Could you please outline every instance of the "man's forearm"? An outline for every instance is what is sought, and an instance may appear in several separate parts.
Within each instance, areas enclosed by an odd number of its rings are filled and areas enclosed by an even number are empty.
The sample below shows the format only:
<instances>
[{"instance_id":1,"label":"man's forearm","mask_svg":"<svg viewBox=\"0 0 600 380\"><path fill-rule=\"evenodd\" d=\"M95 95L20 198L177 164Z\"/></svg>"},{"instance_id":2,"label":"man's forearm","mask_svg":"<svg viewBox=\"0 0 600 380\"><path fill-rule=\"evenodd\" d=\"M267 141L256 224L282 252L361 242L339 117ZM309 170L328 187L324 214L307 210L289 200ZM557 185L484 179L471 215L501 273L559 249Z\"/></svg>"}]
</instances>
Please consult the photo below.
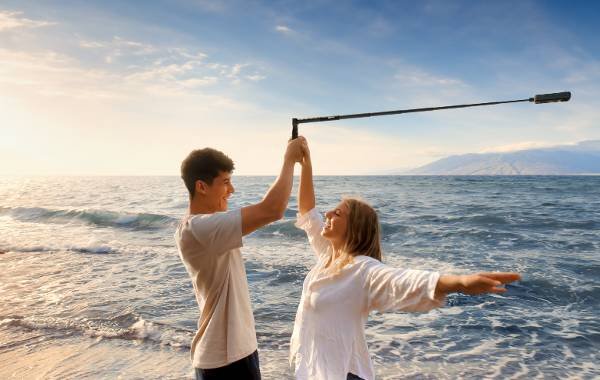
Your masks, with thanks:
<instances>
[{"instance_id":1,"label":"man's forearm","mask_svg":"<svg viewBox=\"0 0 600 380\"><path fill-rule=\"evenodd\" d=\"M281 218L286 210L293 184L294 162L290 160L285 160L279 175L266 194L262 202L277 215Z\"/></svg>"}]
</instances>

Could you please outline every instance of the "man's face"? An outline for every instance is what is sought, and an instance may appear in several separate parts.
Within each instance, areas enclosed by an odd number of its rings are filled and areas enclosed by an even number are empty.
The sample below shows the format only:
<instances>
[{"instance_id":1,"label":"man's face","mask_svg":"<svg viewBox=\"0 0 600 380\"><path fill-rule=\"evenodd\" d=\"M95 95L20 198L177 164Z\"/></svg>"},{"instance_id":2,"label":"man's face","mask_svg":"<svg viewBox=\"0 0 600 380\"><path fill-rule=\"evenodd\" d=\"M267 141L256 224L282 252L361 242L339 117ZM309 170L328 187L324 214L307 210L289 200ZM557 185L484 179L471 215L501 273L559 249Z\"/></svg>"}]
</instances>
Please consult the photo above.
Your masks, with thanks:
<instances>
[{"instance_id":1,"label":"man's face","mask_svg":"<svg viewBox=\"0 0 600 380\"><path fill-rule=\"evenodd\" d=\"M211 185L205 185L205 201L210 205L213 212L227 211L228 205L228 199L235 190L231 182L231 173L227 172L221 171L217 177L213 181Z\"/></svg>"}]
</instances>

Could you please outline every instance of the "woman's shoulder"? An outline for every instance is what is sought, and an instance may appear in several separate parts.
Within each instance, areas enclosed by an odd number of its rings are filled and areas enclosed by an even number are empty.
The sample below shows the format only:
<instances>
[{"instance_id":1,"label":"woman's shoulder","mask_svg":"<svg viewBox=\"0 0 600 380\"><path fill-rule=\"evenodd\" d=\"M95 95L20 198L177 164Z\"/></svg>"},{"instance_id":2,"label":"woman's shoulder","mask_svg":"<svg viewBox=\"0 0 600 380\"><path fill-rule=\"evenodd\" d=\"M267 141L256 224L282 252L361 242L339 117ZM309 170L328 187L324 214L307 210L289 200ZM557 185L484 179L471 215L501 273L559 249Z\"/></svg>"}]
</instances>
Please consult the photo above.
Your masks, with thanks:
<instances>
[{"instance_id":1,"label":"woman's shoulder","mask_svg":"<svg viewBox=\"0 0 600 380\"><path fill-rule=\"evenodd\" d=\"M363 255L356 255L358 256L354 256L354 258L353 265L361 269L368 270L375 267L379 266L384 265L381 261L378 260L369 256Z\"/></svg>"}]
</instances>

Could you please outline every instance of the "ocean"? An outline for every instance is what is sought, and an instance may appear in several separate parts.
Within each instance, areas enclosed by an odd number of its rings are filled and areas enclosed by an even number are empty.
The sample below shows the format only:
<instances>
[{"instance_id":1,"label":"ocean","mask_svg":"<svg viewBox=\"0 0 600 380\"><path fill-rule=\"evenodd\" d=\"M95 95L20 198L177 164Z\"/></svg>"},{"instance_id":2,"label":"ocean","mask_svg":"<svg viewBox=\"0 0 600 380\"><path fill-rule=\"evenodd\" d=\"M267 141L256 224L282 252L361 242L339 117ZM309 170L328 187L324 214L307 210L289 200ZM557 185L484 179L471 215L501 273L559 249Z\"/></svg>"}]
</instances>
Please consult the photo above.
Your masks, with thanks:
<instances>
[{"instance_id":1,"label":"ocean","mask_svg":"<svg viewBox=\"0 0 600 380\"><path fill-rule=\"evenodd\" d=\"M376 207L382 223L384 262L397 267L436 270L445 273L466 273L478 271L518 271L524 276L503 295L468 296L451 294L445 307L424 314L398 313L372 313L365 332L379 379L441 379L474 378L509 379L555 378L592 379L600 376L600 177L505 176L495 177L362 176L325 176L314 178L318 207L323 212L336 205L343 195L358 195ZM174 229L187 208L187 194L180 178L174 177L0 177L0 378L89 379L103 378L142 379L179 379L192 377L189 349L199 313L190 281L178 255L173 238ZM287 360L290 336L304 277L314 262L304 233L294 227L297 182L284 219L245 237L243 251L256 323L262 374L265 379L293 379ZM233 176L236 192L230 200L230 209L259 201L275 177Z\"/></svg>"}]
</instances>

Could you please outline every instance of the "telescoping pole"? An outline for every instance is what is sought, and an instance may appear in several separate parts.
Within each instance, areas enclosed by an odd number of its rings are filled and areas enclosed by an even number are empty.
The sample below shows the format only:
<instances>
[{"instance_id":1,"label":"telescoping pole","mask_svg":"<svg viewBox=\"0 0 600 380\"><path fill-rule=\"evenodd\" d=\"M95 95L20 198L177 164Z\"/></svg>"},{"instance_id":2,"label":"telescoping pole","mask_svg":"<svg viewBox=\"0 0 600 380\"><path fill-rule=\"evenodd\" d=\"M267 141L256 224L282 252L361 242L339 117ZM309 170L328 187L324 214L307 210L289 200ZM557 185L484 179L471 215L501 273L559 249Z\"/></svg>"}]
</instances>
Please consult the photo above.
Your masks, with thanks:
<instances>
[{"instance_id":1,"label":"telescoping pole","mask_svg":"<svg viewBox=\"0 0 600 380\"><path fill-rule=\"evenodd\" d=\"M298 125L302 123L309 123L331 121L346 119L401 114L406 113L425 112L438 110L462 108L480 106L494 105L507 103L526 102L532 102L536 104L559 102L569 101L571 97L571 92L558 92L560 93L540 94L530 98L516 100L500 101L480 103L456 105L399 110L378 112L330 116L314 117L301 119L295 118L292 119L292 139L298 138Z\"/></svg>"}]
</instances>

